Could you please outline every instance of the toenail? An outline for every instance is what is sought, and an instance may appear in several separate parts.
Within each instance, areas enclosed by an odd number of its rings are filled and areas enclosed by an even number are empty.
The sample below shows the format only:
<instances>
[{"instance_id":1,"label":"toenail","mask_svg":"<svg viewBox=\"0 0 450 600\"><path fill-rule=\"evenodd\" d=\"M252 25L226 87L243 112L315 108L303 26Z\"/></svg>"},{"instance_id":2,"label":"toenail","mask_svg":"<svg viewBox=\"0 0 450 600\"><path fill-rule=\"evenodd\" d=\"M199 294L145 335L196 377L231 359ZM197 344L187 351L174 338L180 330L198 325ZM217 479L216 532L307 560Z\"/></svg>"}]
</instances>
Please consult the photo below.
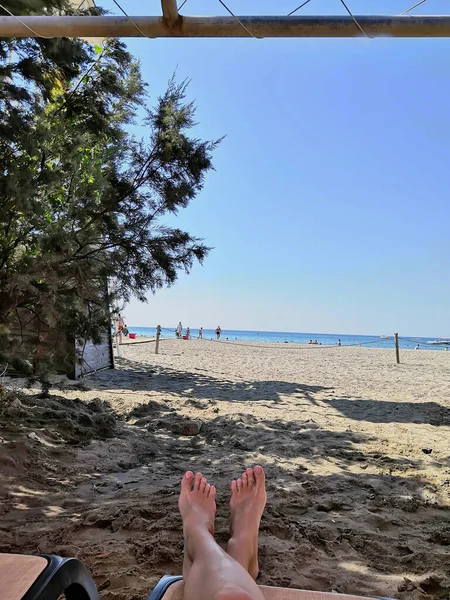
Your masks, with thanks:
<instances>
[{"instance_id":1,"label":"toenail","mask_svg":"<svg viewBox=\"0 0 450 600\"><path fill-rule=\"evenodd\" d=\"M259 474L262 473L262 467L258 465L254 467L254 471Z\"/></svg>"}]
</instances>

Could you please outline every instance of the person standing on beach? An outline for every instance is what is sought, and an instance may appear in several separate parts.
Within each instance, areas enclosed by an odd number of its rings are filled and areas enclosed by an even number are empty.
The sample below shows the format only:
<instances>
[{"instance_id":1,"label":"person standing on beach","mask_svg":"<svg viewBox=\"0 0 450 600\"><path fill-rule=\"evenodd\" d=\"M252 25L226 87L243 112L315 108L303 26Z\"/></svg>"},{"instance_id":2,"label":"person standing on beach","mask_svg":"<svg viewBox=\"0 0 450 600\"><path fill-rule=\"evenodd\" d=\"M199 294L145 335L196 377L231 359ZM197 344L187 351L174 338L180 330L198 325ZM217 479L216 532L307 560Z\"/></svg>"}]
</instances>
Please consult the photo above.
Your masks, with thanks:
<instances>
[{"instance_id":1,"label":"person standing on beach","mask_svg":"<svg viewBox=\"0 0 450 600\"><path fill-rule=\"evenodd\" d=\"M181 321L180 321L177 326L176 330L175 330L177 339L178 338L181 338L182 330L182 326Z\"/></svg>"},{"instance_id":2,"label":"person standing on beach","mask_svg":"<svg viewBox=\"0 0 450 600\"><path fill-rule=\"evenodd\" d=\"M200 327L199 331L198 332L198 338L201 339L202 339L203 333L203 327Z\"/></svg>"},{"instance_id":3,"label":"person standing on beach","mask_svg":"<svg viewBox=\"0 0 450 600\"><path fill-rule=\"evenodd\" d=\"M221 333L221 329L220 326L218 326L215 331L216 335L216 339L219 340L220 338Z\"/></svg>"},{"instance_id":4,"label":"person standing on beach","mask_svg":"<svg viewBox=\"0 0 450 600\"><path fill-rule=\"evenodd\" d=\"M338 339L338 344L337 344L340 348L341 345L341 341L342 340Z\"/></svg>"},{"instance_id":5,"label":"person standing on beach","mask_svg":"<svg viewBox=\"0 0 450 600\"><path fill-rule=\"evenodd\" d=\"M117 331L119 339L119 344L122 344L122 334L125 323L123 316L120 314L119 313L117 320Z\"/></svg>"},{"instance_id":6,"label":"person standing on beach","mask_svg":"<svg viewBox=\"0 0 450 600\"><path fill-rule=\"evenodd\" d=\"M187 327L186 331L186 335L187 339L190 339L191 332L190 331L190 327Z\"/></svg>"}]
</instances>

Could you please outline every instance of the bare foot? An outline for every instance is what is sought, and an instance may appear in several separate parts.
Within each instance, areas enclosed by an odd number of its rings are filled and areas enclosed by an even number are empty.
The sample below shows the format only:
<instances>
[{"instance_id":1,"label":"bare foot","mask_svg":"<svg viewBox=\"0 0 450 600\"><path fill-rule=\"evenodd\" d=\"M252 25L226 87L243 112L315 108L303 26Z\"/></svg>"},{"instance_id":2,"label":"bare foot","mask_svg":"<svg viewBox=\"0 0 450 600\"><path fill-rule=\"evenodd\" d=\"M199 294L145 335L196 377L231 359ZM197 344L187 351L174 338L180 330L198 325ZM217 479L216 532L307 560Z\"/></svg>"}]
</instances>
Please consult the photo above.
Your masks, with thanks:
<instances>
[{"instance_id":1,"label":"bare foot","mask_svg":"<svg viewBox=\"0 0 450 600\"><path fill-rule=\"evenodd\" d=\"M187 471L184 475L181 482L181 490L178 503L183 522L184 544L183 576L186 581L192 566L192 558L194 549L196 545L196 536L204 534L214 534L214 521L216 510L215 498L216 492L216 488L207 483L206 477L205 479L200 472L195 475L191 471Z\"/></svg>"},{"instance_id":2,"label":"bare foot","mask_svg":"<svg viewBox=\"0 0 450 600\"><path fill-rule=\"evenodd\" d=\"M238 480L234 480L231 485L232 493L230 502L231 514L231 536L227 546L227 553L243 566L255 580L258 574L258 537L260 521L266 504L265 475L261 465L246 470Z\"/></svg>"},{"instance_id":3,"label":"bare foot","mask_svg":"<svg viewBox=\"0 0 450 600\"><path fill-rule=\"evenodd\" d=\"M212 534L214 534L214 521L216 510L215 498L216 492L216 488L208 483L201 473L194 475L191 471L187 471L183 477L181 483L181 490L179 498L179 508L182 518L184 531L201 528L205 528Z\"/></svg>"}]
</instances>

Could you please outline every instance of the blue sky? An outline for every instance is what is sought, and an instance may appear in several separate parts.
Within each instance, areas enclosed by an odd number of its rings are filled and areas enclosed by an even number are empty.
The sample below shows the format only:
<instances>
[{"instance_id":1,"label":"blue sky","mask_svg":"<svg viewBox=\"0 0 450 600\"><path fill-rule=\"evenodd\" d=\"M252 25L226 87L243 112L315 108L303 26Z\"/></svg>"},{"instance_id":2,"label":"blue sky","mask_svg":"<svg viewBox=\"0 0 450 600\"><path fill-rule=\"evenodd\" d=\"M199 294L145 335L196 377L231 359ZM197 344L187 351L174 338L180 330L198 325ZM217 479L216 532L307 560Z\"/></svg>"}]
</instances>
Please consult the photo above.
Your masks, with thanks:
<instances>
[{"instance_id":1,"label":"blue sky","mask_svg":"<svg viewBox=\"0 0 450 600\"><path fill-rule=\"evenodd\" d=\"M383 334L397 331L405 335L449 335L450 259L448 170L450 155L450 40L404 39L186 39L140 40L127 40L130 51L140 58L152 100L161 93L175 68L179 79L190 78L189 94L198 104L196 135L210 139L227 135L214 157L216 171L208 176L203 193L175 219L178 226L204 239L214 248L203 267L196 266L189 276L181 275L177 285L149 296L148 305L133 301L125 312L129 324L175 326L180 319L185 325L237 329ZM294 0L229 0L228 5L239 14L285 14L301 3ZM216 0L188 0L183 14L226 14ZM312 0L302 14L345 14L339 0ZM131 15L160 13L158 0L120 0ZM378 14L397 14L415 2L373 0L370 4ZM443 0L430 0L415 13L441 14ZM355 14L367 13L367 1L348 0ZM113 8L112 0L105 0L101 5Z\"/></svg>"}]
</instances>

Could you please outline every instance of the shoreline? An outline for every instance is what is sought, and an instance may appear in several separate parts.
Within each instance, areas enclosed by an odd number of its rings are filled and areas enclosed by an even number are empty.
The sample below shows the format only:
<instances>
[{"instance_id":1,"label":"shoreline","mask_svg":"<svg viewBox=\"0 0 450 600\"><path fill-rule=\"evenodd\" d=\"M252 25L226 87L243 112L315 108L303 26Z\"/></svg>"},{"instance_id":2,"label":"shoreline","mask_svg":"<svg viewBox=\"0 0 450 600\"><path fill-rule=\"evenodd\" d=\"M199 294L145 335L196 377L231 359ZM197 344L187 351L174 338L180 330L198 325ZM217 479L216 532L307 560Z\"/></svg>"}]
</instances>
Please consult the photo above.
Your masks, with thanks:
<instances>
[{"instance_id":1,"label":"shoreline","mask_svg":"<svg viewBox=\"0 0 450 600\"><path fill-rule=\"evenodd\" d=\"M167 342L169 341L178 343L211 342L217 344L226 344L229 346L240 346L262 348L297 347L303 349L334 349L338 350L345 348L366 348L372 350L391 351L395 352L394 343L391 348L381 347L374 347L378 341L355 344L341 344L341 346L326 344L310 344L292 341L280 342L265 342L238 340L215 339L192 337L188 340L184 340L180 338L162 336L159 342ZM156 337L149 337L136 334L136 339L131 340L127 337L123 337L121 346L129 346L135 344L151 343L156 341ZM400 347L400 352L428 352L432 350L437 353L440 350L446 352L446 347L436 349L423 344L419 349ZM115 339L113 335L113 345L115 348Z\"/></svg>"}]
</instances>

